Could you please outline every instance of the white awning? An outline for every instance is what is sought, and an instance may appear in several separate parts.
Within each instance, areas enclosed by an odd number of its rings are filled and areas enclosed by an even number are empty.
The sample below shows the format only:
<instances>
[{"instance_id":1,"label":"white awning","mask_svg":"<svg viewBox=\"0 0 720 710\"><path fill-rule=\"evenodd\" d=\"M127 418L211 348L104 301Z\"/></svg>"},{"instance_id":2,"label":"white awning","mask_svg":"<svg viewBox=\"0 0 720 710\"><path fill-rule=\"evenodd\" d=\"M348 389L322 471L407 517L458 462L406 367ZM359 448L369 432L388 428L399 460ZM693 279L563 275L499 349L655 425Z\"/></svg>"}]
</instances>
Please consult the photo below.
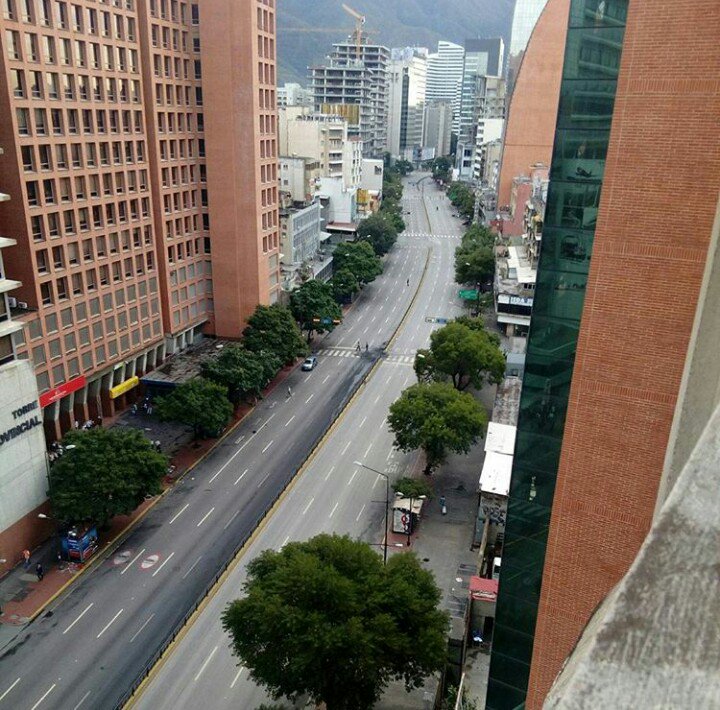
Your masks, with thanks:
<instances>
[{"instance_id":1,"label":"white awning","mask_svg":"<svg viewBox=\"0 0 720 710\"><path fill-rule=\"evenodd\" d=\"M484 448L486 452L494 452L513 456L517 429L517 426L493 422L489 422Z\"/></svg>"},{"instance_id":2,"label":"white awning","mask_svg":"<svg viewBox=\"0 0 720 710\"><path fill-rule=\"evenodd\" d=\"M512 469L513 456L490 451L486 453L480 480L480 490L483 492L506 496L508 496Z\"/></svg>"}]
</instances>

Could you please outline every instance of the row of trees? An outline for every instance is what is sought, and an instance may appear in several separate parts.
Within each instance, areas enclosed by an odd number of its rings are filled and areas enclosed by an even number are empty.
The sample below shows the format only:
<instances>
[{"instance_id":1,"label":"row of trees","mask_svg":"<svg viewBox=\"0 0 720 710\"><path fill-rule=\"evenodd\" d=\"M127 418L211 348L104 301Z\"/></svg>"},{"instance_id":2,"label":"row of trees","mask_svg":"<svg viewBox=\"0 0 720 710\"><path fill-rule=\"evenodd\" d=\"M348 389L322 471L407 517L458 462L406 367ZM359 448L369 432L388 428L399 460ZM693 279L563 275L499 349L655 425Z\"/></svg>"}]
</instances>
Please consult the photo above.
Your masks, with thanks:
<instances>
[{"instance_id":1,"label":"row of trees","mask_svg":"<svg viewBox=\"0 0 720 710\"><path fill-rule=\"evenodd\" d=\"M500 383L504 375L505 361L496 335L486 331L480 319L462 317L431 334L430 348L417 351L414 367L419 382L405 390L391 406L388 421L395 436L395 446L404 451L422 449L426 457L425 473L429 475L446 460L448 453L468 453L470 449L484 434L488 420L486 411L466 389L470 388L479 389L489 383Z\"/></svg>"},{"instance_id":2,"label":"row of trees","mask_svg":"<svg viewBox=\"0 0 720 710\"><path fill-rule=\"evenodd\" d=\"M447 194L452 204L464 218L470 220L474 216L475 196L472 190L467 184L460 182L452 182L447 189Z\"/></svg>"},{"instance_id":3,"label":"row of trees","mask_svg":"<svg viewBox=\"0 0 720 710\"><path fill-rule=\"evenodd\" d=\"M474 224L467 230L455 252L455 281L459 284L485 284L491 279L494 273L495 265L494 244L495 238L492 232L485 226Z\"/></svg>"}]
</instances>

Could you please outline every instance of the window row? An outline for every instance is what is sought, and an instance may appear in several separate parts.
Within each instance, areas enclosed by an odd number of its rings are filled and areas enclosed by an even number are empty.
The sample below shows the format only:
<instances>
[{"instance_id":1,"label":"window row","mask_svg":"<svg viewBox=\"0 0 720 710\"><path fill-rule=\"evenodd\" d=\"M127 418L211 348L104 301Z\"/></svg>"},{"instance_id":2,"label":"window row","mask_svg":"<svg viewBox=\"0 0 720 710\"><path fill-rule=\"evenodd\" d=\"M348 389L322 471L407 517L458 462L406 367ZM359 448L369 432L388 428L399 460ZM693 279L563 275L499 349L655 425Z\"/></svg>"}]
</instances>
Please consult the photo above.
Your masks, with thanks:
<instances>
[{"instance_id":1,"label":"window row","mask_svg":"<svg viewBox=\"0 0 720 710\"><path fill-rule=\"evenodd\" d=\"M267 134L276 135L276 116L274 113L269 115L265 114L259 114L260 128L260 134Z\"/></svg>"},{"instance_id":2,"label":"window row","mask_svg":"<svg viewBox=\"0 0 720 710\"><path fill-rule=\"evenodd\" d=\"M181 139L159 140L160 159L164 161L170 160L185 159L198 157L205 158L205 142L202 138L197 140L197 147L195 139Z\"/></svg>"},{"instance_id":3,"label":"window row","mask_svg":"<svg viewBox=\"0 0 720 710\"><path fill-rule=\"evenodd\" d=\"M163 210L165 215L186 210L197 209L197 199L195 191L183 191L172 194L167 194L163 195Z\"/></svg>"},{"instance_id":4,"label":"window row","mask_svg":"<svg viewBox=\"0 0 720 710\"><path fill-rule=\"evenodd\" d=\"M262 35L258 35L257 39L258 41L258 57L275 61L275 42L274 38Z\"/></svg>"},{"instance_id":5,"label":"window row","mask_svg":"<svg viewBox=\"0 0 720 710\"><path fill-rule=\"evenodd\" d=\"M263 89L259 89L259 108L264 109L274 110L276 108L275 101L276 100L275 93L275 89Z\"/></svg>"},{"instance_id":6,"label":"window row","mask_svg":"<svg viewBox=\"0 0 720 710\"><path fill-rule=\"evenodd\" d=\"M177 238L186 238L197 234L199 230L209 231L209 217L206 213L201 216L194 214L188 216L165 221L165 238L169 240ZM196 238L196 246L195 255L201 253L209 253L209 240L206 246L200 244L200 238ZM187 254L189 259L193 255L192 251L188 249Z\"/></svg>"},{"instance_id":7,"label":"window row","mask_svg":"<svg viewBox=\"0 0 720 710\"><path fill-rule=\"evenodd\" d=\"M205 294L212 296L213 292L212 280L202 280L195 283L191 283L178 289L173 290L171 296L171 306L178 306L181 302L192 301L198 299L202 300Z\"/></svg>"},{"instance_id":8,"label":"window row","mask_svg":"<svg viewBox=\"0 0 720 710\"><path fill-rule=\"evenodd\" d=\"M161 169L161 176L162 184L163 188L176 187L183 185L197 184L196 178L199 177L200 183L206 183L206 167L204 163L197 166L193 165L186 165L175 167Z\"/></svg>"},{"instance_id":9,"label":"window row","mask_svg":"<svg viewBox=\"0 0 720 710\"><path fill-rule=\"evenodd\" d=\"M187 3L179 2L176 0L150 0L150 13L152 17L158 17L162 19L169 19L175 22L185 23L187 19ZM192 17L197 18L197 5L192 5Z\"/></svg>"},{"instance_id":10,"label":"window row","mask_svg":"<svg viewBox=\"0 0 720 710\"><path fill-rule=\"evenodd\" d=\"M72 109L53 108L49 110L42 108L16 108L16 117L19 136L63 135L97 134L144 133L142 112L138 110Z\"/></svg>"},{"instance_id":11,"label":"window row","mask_svg":"<svg viewBox=\"0 0 720 710\"><path fill-rule=\"evenodd\" d=\"M271 164L262 164L260 167L261 183L272 182L277 182L277 166L276 162Z\"/></svg>"},{"instance_id":12,"label":"window row","mask_svg":"<svg viewBox=\"0 0 720 710\"><path fill-rule=\"evenodd\" d=\"M266 188L261 190L261 205L265 207L277 204L277 187L272 187L270 188Z\"/></svg>"},{"instance_id":13,"label":"window row","mask_svg":"<svg viewBox=\"0 0 720 710\"><path fill-rule=\"evenodd\" d=\"M186 132L195 133L204 131L204 114L189 112L157 111L157 125L159 133L169 133Z\"/></svg>"},{"instance_id":14,"label":"window row","mask_svg":"<svg viewBox=\"0 0 720 710\"><path fill-rule=\"evenodd\" d=\"M22 42L20 32L13 30L6 30L6 50L8 58L12 60L23 60L27 62L38 62L42 61L46 64L58 64L70 67L101 69L112 71L139 73L138 50L122 47L49 36L32 33L24 33Z\"/></svg>"},{"instance_id":15,"label":"window row","mask_svg":"<svg viewBox=\"0 0 720 710\"><path fill-rule=\"evenodd\" d=\"M30 172L60 170L67 170L71 163L74 168L86 166L90 167L141 163L145 163L145 141L115 141L110 143L106 142L97 143L71 144L69 153L65 144L55 146L55 162L53 158L52 145L27 145L21 146L21 156L24 172ZM99 190L95 188L93 197L99 196Z\"/></svg>"},{"instance_id":16,"label":"window row","mask_svg":"<svg viewBox=\"0 0 720 710\"><path fill-rule=\"evenodd\" d=\"M134 17L93 8L86 8L81 5L59 1L41 0L37 3L33 0L3 0L3 16L7 19L48 27L55 27L62 29L122 40L136 41L136 21ZM119 8L134 9L134 0L113 0L112 5Z\"/></svg>"},{"instance_id":17,"label":"window row","mask_svg":"<svg viewBox=\"0 0 720 710\"><path fill-rule=\"evenodd\" d=\"M14 97L19 99L58 100L74 101L78 100L117 103L141 103L141 88L139 80L127 79L104 78L97 76L62 74L54 72L28 71L21 69L11 69L11 85ZM187 89L187 96L191 95Z\"/></svg>"},{"instance_id":18,"label":"window row","mask_svg":"<svg viewBox=\"0 0 720 710\"><path fill-rule=\"evenodd\" d=\"M152 24L151 29L151 42L153 47L158 48L171 49L177 51L188 52L188 32L184 30L171 29L168 27Z\"/></svg>"},{"instance_id":19,"label":"window row","mask_svg":"<svg viewBox=\"0 0 720 710\"><path fill-rule=\"evenodd\" d=\"M274 13L268 11L257 7L257 24L259 30L267 32L270 34L274 34L275 30L275 18Z\"/></svg>"},{"instance_id":20,"label":"window row","mask_svg":"<svg viewBox=\"0 0 720 710\"><path fill-rule=\"evenodd\" d=\"M141 201L133 200L94 207L90 211L86 208L78 208L76 213L73 209L61 212L52 212L45 215L32 215L31 220L31 228L33 241L37 243L66 236L71 236L79 232L89 231L91 227L98 228L139 220L138 213L144 218L150 215L147 211L149 206L147 199Z\"/></svg>"},{"instance_id":21,"label":"window row","mask_svg":"<svg viewBox=\"0 0 720 710\"><path fill-rule=\"evenodd\" d=\"M269 63L261 61L258 62L258 79L260 83L267 84L274 86L275 84L275 66Z\"/></svg>"},{"instance_id":22,"label":"window row","mask_svg":"<svg viewBox=\"0 0 720 710\"><path fill-rule=\"evenodd\" d=\"M200 79L200 63L198 59L194 61L193 69L191 74L190 67L190 60L177 57L165 56L154 52L153 57L153 73L156 78L164 78L176 80L185 80Z\"/></svg>"},{"instance_id":23,"label":"window row","mask_svg":"<svg viewBox=\"0 0 720 710\"><path fill-rule=\"evenodd\" d=\"M40 293L41 301L44 306L50 306L68 299L71 294L75 297L96 291L98 286L103 287L113 283L118 283L125 279L134 279L138 276L154 270L154 255L152 251L109 264L106 264L67 276L63 276L40 284Z\"/></svg>"},{"instance_id":24,"label":"window row","mask_svg":"<svg viewBox=\"0 0 720 710\"><path fill-rule=\"evenodd\" d=\"M180 86L174 83L170 84L156 83L154 88L155 92L155 103L159 106L165 105L190 106L203 106L203 96L201 87Z\"/></svg>"},{"instance_id":25,"label":"window row","mask_svg":"<svg viewBox=\"0 0 720 710\"><path fill-rule=\"evenodd\" d=\"M260 139L260 158L273 158L277 157L276 148L276 141L273 137L273 139Z\"/></svg>"},{"instance_id":26,"label":"window row","mask_svg":"<svg viewBox=\"0 0 720 710\"><path fill-rule=\"evenodd\" d=\"M274 235L263 236L263 253L267 253L272 249L278 249L278 234L272 234Z\"/></svg>"}]
</instances>

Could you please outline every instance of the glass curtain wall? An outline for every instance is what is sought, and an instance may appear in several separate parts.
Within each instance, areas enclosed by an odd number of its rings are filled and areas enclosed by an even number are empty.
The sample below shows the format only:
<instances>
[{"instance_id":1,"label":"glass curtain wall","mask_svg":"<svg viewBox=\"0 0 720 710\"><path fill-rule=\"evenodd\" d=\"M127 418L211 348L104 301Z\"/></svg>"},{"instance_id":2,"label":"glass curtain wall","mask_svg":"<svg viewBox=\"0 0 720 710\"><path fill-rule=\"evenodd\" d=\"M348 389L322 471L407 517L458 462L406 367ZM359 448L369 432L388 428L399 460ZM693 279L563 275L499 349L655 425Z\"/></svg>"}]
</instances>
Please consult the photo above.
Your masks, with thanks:
<instances>
[{"instance_id":1,"label":"glass curtain wall","mask_svg":"<svg viewBox=\"0 0 720 710\"><path fill-rule=\"evenodd\" d=\"M510 493L486 707L492 710L523 708L526 698L550 518L571 382L607 152L627 10L628 0L572 0L571 4L541 252L528 345Z\"/></svg>"}]
</instances>

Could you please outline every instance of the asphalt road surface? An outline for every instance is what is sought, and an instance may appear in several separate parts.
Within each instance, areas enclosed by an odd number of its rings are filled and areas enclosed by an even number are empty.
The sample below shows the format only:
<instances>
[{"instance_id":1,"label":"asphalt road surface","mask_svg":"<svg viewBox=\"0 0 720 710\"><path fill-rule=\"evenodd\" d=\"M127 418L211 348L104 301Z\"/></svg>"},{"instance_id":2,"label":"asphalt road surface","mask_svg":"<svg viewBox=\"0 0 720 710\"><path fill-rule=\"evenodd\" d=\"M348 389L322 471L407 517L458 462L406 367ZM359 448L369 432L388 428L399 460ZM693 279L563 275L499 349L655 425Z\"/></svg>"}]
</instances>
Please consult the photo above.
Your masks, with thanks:
<instances>
[{"instance_id":1,"label":"asphalt road surface","mask_svg":"<svg viewBox=\"0 0 720 710\"><path fill-rule=\"evenodd\" d=\"M210 601L147 684L133 707L149 710L207 707L252 709L269 700L265 692L251 681L247 671L230 652L228 636L221 629L219 618L227 603L239 595L246 573L246 563L265 548L279 549L290 540L303 540L321 532L343 532L377 545L380 553L383 537L384 479L352 463L358 460L395 478L408 474L416 456L395 451L386 421L387 409L404 388L416 381L412 366L415 350L428 344L431 331L439 325L429 319L454 317L462 313L453 281L454 249L463 230L459 220L452 217L448 200L426 179L416 188L414 174L406 184L403 205L411 213L406 216L407 230L396 246L389 276L365 310L319 353L320 363L313 377L323 377L337 361L348 368L353 361L344 349L373 335L374 327L392 324L393 307L401 308L409 292L419 288L417 299L385 358L381 360L326 442ZM421 285L417 279L428 257L428 268Z\"/></svg>"},{"instance_id":2,"label":"asphalt road surface","mask_svg":"<svg viewBox=\"0 0 720 710\"><path fill-rule=\"evenodd\" d=\"M356 459L401 476L411 459L395 451L384 420L388 406L413 379L412 360L415 349L426 345L434 324L425 321L426 316L454 316L459 312L452 280L452 254L461 226L451 215L446 199L425 179L419 188L408 184L403 201L408 229L388 258L384 274L368 286L341 326L319 343L317 368L308 374L298 369L159 503L112 553L81 579L0 655L0 708L37 710L115 707L242 544L340 412L396 330L418 287L427 260L428 268L414 307L392 346L333 433L191 628L144 693L141 707L255 707L264 695L237 666L216 619L227 601L237 596L244 573L244 563L260 550L327 530L346 532L380 544L384 491L375 475L351 464ZM358 339L364 352L359 357L354 350Z\"/></svg>"}]
</instances>

